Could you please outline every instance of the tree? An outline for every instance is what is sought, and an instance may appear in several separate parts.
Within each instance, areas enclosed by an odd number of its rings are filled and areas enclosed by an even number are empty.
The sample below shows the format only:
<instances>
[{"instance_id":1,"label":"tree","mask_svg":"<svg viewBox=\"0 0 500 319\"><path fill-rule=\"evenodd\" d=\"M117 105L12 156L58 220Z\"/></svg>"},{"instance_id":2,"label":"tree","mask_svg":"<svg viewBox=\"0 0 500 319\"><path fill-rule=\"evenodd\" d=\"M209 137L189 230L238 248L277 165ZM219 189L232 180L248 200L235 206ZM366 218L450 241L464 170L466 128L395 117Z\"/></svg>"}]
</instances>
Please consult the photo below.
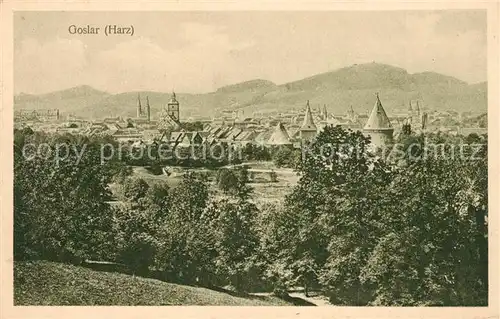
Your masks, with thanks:
<instances>
[{"instance_id":1,"label":"tree","mask_svg":"<svg viewBox=\"0 0 500 319\"><path fill-rule=\"evenodd\" d=\"M148 183L144 179L140 178L130 178L125 181L123 188L123 194L126 200L132 203L138 203L139 200L145 196L149 188Z\"/></svg>"},{"instance_id":2,"label":"tree","mask_svg":"<svg viewBox=\"0 0 500 319\"><path fill-rule=\"evenodd\" d=\"M280 147L276 149L273 153L272 157L274 162L277 167L290 167L292 163L292 151L289 147L283 146L285 147Z\"/></svg>"},{"instance_id":3,"label":"tree","mask_svg":"<svg viewBox=\"0 0 500 319\"><path fill-rule=\"evenodd\" d=\"M230 195L239 197L245 199L249 198L253 190L251 187L246 184L249 182L249 172L247 167L243 166L232 169L220 169L217 174L216 181L218 186L226 195Z\"/></svg>"},{"instance_id":4,"label":"tree","mask_svg":"<svg viewBox=\"0 0 500 319\"><path fill-rule=\"evenodd\" d=\"M117 261L126 264L136 275L148 276L150 272L150 268L153 264L157 248L159 244L156 237L157 229L157 225L155 221L154 211L146 209L139 206L125 205L115 211L115 233L117 234L115 240L117 248Z\"/></svg>"},{"instance_id":5,"label":"tree","mask_svg":"<svg viewBox=\"0 0 500 319\"><path fill-rule=\"evenodd\" d=\"M256 255L258 247L258 238L256 230L256 221L257 209L255 205L240 197L236 201L226 198L211 203L207 215L211 215L210 222L210 227L213 234L214 247L216 253L214 261L216 274L221 282L229 284L237 290L242 291L250 289L259 277L259 269L256 262Z\"/></svg>"},{"instance_id":6,"label":"tree","mask_svg":"<svg viewBox=\"0 0 500 319\"><path fill-rule=\"evenodd\" d=\"M471 191L471 176L463 173L471 164L456 159L446 160L439 158L429 157L404 168L391 184L393 203L381 209L382 217L380 227L385 231L380 237L363 270L362 278L378 287L372 303L380 305L479 305L487 303L487 290L486 277L482 277L485 268L481 266L481 244L486 236L484 220L476 220L475 207L482 211L485 209L478 194L487 193Z\"/></svg>"},{"instance_id":7,"label":"tree","mask_svg":"<svg viewBox=\"0 0 500 319\"><path fill-rule=\"evenodd\" d=\"M16 156L14 166L14 255L16 259L42 258L47 260L76 262L86 258L104 258L112 253L112 214L108 203L111 194L108 187L112 174L108 166L100 164L100 145L80 137L65 137L34 133L21 139L36 144L47 142L51 152L55 153L57 145L64 141L71 143L68 148L68 156L55 162L55 158L43 157L26 158L22 156Z\"/></svg>"},{"instance_id":8,"label":"tree","mask_svg":"<svg viewBox=\"0 0 500 319\"><path fill-rule=\"evenodd\" d=\"M160 244L159 239L159 233L161 228L167 221L170 214L170 200L169 187L165 184L154 184L146 189L144 196L133 198L132 205L124 205L115 211L115 228L117 251L117 260L129 266L136 274L145 275L149 275L154 266Z\"/></svg>"},{"instance_id":9,"label":"tree","mask_svg":"<svg viewBox=\"0 0 500 319\"><path fill-rule=\"evenodd\" d=\"M227 194L233 190L238 186L239 182L238 178L234 172L232 170L228 169L220 169L219 171L218 169L216 180L218 188L222 190L225 194Z\"/></svg>"},{"instance_id":10,"label":"tree","mask_svg":"<svg viewBox=\"0 0 500 319\"><path fill-rule=\"evenodd\" d=\"M187 171L180 184L171 192L171 203L168 217L157 232L160 244L155 264L155 268L163 273L165 279L189 283L202 283L207 285L211 282L210 275L213 271L212 266L213 252L211 232L206 219L205 212L208 204L209 192L207 181L203 176Z\"/></svg>"},{"instance_id":11,"label":"tree","mask_svg":"<svg viewBox=\"0 0 500 319\"><path fill-rule=\"evenodd\" d=\"M263 145L256 145L252 143L247 143L243 148L242 150L242 154L245 161L257 160L258 161L266 161L271 159L268 148L267 148Z\"/></svg>"},{"instance_id":12,"label":"tree","mask_svg":"<svg viewBox=\"0 0 500 319\"><path fill-rule=\"evenodd\" d=\"M189 132L198 131L203 131L203 123L199 121L194 121L196 122L185 122L181 125L184 130Z\"/></svg>"},{"instance_id":13,"label":"tree","mask_svg":"<svg viewBox=\"0 0 500 319\"><path fill-rule=\"evenodd\" d=\"M289 286L301 284L306 288L320 283L328 295L337 303L354 304L363 304L369 298L368 287L363 286L359 277L362 267L367 258L376 236L377 209L372 205L380 200L376 185L381 185L388 180L390 171L368 151L369 140L359 132L346 131L339 127L328 127L324 129L304 151L304 156L297 164L297 170L300 176L298 184L285 199L283 211L270 221L275 224L266 248L274 258L269 262L269 272L277 276L276 280Z\"/></svg>"}]
</instances>

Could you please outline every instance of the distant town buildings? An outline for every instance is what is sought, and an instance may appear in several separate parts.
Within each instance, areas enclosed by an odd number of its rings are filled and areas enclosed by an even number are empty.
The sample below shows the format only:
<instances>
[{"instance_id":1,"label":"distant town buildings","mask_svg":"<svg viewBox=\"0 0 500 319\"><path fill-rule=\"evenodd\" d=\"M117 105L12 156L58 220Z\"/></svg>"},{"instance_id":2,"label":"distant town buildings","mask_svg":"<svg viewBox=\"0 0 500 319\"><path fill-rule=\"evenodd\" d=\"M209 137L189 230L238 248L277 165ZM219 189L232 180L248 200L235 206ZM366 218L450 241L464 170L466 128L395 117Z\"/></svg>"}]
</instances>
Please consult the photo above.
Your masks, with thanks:
<instances>
[{"instance_id":1,"label":"distant town buildings","mask_svg":"<svg viewBox=\"0 0 500 319\"><path fill-rule=\"evenodd\" d=\"M167 142L173 145L180 146L225 143L238 147L242 147L250 143L257 145L299 147L305 141L313 140L326 125L340 126L347 129L358 130L371 137L373 146L380 146L390 142L400 133L418 133L426 131L440 131L455 134L475 133L480 134L487 132L487 117L449 111L434 111L430 113L423 108L420 100L408 100L401 109L393 110L391 117L387 114L381 102L380 95L376 95L375 104L370 113L356 112L353 105L346 106L344 115L330 113L326 104L316 105L312 108L309 100L305 102L305 109L291 108L285 112L251 112L242 108L221 110L212 118L197 118L193 116L186 121L199 122L195 125L188 125L180 120L180 103L173 91L170 99L163 105L159 114L153 120L149 96L142 100L138 93L135 109L135 117L129 118L114 116L90 121L73 117L66 113L63 120L58 109L16 110L14 115L15 127L29 126L33 129L50 132L110 136L120 142L141 145L159 142Z\"/></svg>"},{"instance_id":2,"label":"distant town buildings","mask_svg":"<svg viewBox=\"0 0 500 319\"><path fill-rule=\"evenodd\" d=\"M60 119L59 109L41 109L39 110L16 110L14 113L14 121L51 121Z\"/></svg>"}]
</instances>

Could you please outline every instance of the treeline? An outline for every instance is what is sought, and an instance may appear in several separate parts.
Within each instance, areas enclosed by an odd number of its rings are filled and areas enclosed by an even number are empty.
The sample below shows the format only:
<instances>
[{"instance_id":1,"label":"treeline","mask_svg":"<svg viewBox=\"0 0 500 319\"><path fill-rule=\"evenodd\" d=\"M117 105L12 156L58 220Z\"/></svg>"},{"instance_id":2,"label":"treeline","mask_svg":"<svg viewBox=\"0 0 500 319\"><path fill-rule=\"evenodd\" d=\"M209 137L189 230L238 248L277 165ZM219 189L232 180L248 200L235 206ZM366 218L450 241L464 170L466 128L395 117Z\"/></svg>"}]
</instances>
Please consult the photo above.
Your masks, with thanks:
<instances>
[{"instance_id":1,"label":"treeline","mask_svg":"<svg viewBox=\"0 0 500 319\"><path fill-rule=\"evenodd\" d=\"M74 262L85 259L109 260L125 264L137 274L183 283L222 287L227 285L246 291L269 289L285 295L288 288L299 286L321 290L336 305L486 305L488 296L487 214L488 210L486 142L475 135L466 140L439 135L425 138L446 143L448 148L458 147L462 142L482 144L474 159L462 156L444 158L432 153L424 159L417 159L414 153L396 162L384 160L368 151L369 140L360 133L344 130L339 127L327 127L310 147L309 153L294 164L300 176L299 183L280 205L269 205L257 209L245 170L235 171L223 170L216 179L223 196L216 196L205 178L189 172L175 189L161 183L150 185L139 179L131 179L122 163L111 161L101 166L96 152L88 152L79 163L67 160L55 167L51 161L43 159L27 160L15 151L14 185L14 251L16 260L37 258ZM108 184L119 175L124 204L110 206ZM31 132L17 131L15 138L15 150L25 142L48 139ZM358 151L325 153L324 145L347 144ZM409 136L400 141L408 147L414 143L423 147L424 137ZM83 143L77 137L71 143ZM93 145L97 141L84 141Z\"/></svg>"},{"instance_id":2,"label":"treeline","mask_svg":"<svg viewBox=\"0 0 500 319\"><path fill-rule=\"evenodd\" d=\"M268 230L262 239L267 253L268 270L285 286L297 284L319 286L334 304L355 305L487 305L488 278L487 227L488 196L487 187L487 141L477 136L455 137L441 135L427 136L404 136L397 142L405 146L404 157L392 162L388 156L384 160L367 150L368 139L358 132L345 131L339 127L328 127L319 136L297 169L301 174L300 181L291 194L286 197L283 207L269 217ZM352 145L353 152L326 151L324 145L346 145ZM458 153L463 143L475 145L463 154ZM444 157L435 145L441 145L446 152Z\"/></svg>"},{"instance_id":3,"label":"treeline","mask_svg":"<svg viewBox=\"0 0 500 319\"><path fill-rule=\"evenodd\" d=\"M161 168L165 166L176 166L189 168L202 167L210 169L215 169L230 164L238 164L249 161L274 161L278 167L293 167L295 159L300 152L289 147L277 148L272 148L265 145L260 145L252 143L248 143L242 146L238 145L234 145L223 141L217 142L197 144L193 144L189 146L181 145L173 145L167 142L155 141L148 145L144 144L138 145L131 143L120 148L120 160L128 165L149 167L154 174L161 174Z\"/></svg>"},{"instance_id":4,"label":"treeline","mask_svg":"<svg viewBox=\"0 0 500 319\"><path fill-rule=\"evenodd\" d=\"M149 167L154 174L161 174L161 168L166 166L195 167L203 167L213 169L230 164L237 164L241 163L241 159L237 149L231 145L224 142L213 145L200 145L182 146L180 145L174 146L166 142L155 141L151 144L134 145L130 144L126 147L121 149L122 154L121 159L126 165Z\"/></svg>"}]
</instances>

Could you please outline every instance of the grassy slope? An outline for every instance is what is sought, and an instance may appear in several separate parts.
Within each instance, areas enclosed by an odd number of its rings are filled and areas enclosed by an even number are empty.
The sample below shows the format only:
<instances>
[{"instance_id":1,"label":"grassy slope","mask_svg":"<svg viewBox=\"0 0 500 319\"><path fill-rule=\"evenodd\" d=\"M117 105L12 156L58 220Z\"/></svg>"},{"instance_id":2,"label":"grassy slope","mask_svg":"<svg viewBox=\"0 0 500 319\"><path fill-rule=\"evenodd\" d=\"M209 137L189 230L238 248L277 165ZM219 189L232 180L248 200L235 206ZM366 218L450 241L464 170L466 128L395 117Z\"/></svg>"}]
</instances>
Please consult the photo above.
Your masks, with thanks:
<instances>
[{"instance_id":1,"label":"grassy slope","mask_svg":"<svg viewBox=\"0 0 500 319\"><path fill-rule=\"evenodd\" d=\"M275 297L263 296L250 296L246 298L232 296L228 294L207 289L168 283L157 280L131 276L123 274L95 271L82 267L43 261L35 262L16 262L14 269L14 305L156 305L203 305L252 306L257 305L268 306L291 305Z\"/></svg>"}]
</instances>

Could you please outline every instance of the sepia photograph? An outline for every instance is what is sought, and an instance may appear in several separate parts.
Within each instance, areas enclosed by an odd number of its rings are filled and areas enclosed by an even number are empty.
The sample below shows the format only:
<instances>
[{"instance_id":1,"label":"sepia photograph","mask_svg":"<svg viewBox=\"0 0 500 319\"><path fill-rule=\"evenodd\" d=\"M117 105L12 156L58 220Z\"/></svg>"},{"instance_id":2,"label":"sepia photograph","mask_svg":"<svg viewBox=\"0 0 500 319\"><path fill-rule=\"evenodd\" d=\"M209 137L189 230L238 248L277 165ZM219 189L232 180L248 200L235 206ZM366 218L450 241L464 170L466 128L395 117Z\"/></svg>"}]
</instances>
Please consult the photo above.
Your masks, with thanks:
<instances>
[{"instance_id":1,"label":"sepia photograph","mask_svg":"<svg viewBox=\"0 0 500 319\"><path fill-rule=\"evenodd\" d=\"M488 12L484 9L442 9L436 10L172 11L13 11L13 92L12 133L12 173L12 216L13 306L262 306L365 307L491 307L489 255L488 136Z\"/></svg>"}]
</instances>

